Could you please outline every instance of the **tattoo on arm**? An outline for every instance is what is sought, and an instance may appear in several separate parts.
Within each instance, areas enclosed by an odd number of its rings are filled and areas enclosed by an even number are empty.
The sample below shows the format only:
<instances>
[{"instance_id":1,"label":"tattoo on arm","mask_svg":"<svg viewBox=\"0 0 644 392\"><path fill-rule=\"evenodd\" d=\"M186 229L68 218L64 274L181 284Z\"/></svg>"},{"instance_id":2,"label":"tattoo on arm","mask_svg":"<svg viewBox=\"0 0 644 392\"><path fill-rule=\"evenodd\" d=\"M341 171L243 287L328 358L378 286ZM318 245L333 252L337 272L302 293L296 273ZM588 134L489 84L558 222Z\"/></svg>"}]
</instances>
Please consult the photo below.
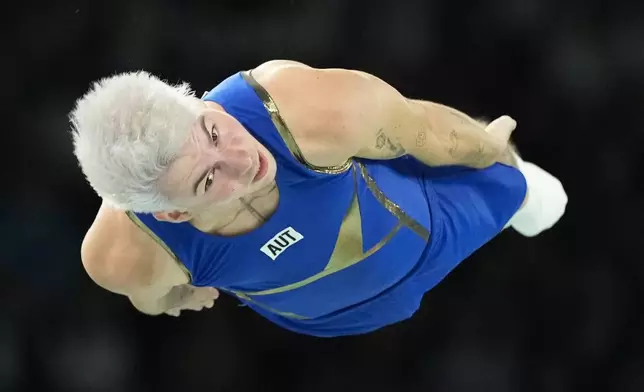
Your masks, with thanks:
<instances>
[{"instance_id":1,"label":"tattoo on arm","mask_svg":"<svg viewBox=\"0 0 644 392\"><path fill-rule=\"evenodd\" d=\"M482 163L486 158L486 154L484 142L478 141L476 147L471 150L465 153L463 158L465 162L476 163Z\"/></svg>"},{"instance_id":2,"label":"tattoo on arm","mask_svg":"<svg viewBox=\"0 0 644 392\"><path fill-rule=\"evenodd\" d=\"M393 157L399 157L405 155L406 153L405 149L398 143L390 139L385 133L382 129L378 131L376 141L376 148L381 151L388 156Z\"/></svg>"},{"instance_id":3,"label":"tattoo on arm","mask_svg":"<svg viewBox=\"0 0 644 392\"><path fill-rule=\"evenodd\" d=\"M412 101L419 103L425 111L428 118L432 118L433 113L429 113L431 107L453 118L447 121L453 128L442 129L438 134L439 138L435 139L431 128L424 127L416 132L416 147L422 147L426 145L428 135L432 137L432 144L424 153L426 158L432 154L436 156L429 160L436 160L438 164L449 162L476 167L486 167L496 162L502 163L516 167L516 160L513 154L513 147L509 146L507 150L502 152L498 149L500 145L487 137L485 130L487 125L484 121L473 118L464 113L446 106L432 103L428 104L424 101Z\"/></svg>"},{"instance_id":4,"label":"tattoo on arm","mask_svg":"<svg viewBox=\"0 0 644 392\"><path fill-rule=\"evenodd\" d=\"M455 157L457 153L459 140L458 133L453 129L452 129L449 135L449 143L448 152L451 157Z\"/></svg>"},{"instance_id":5,"label":"tattoo on arm","mask_svg":"<svg viewBox=\"0 0 644 392\"><path fill-rule=\"evenodd\" d=\"M448 152L451 157L454 158L463 163L474 164L483 162L486 158L485 143L482 141L478 141L475 147L470 150L464 151L459 151L459 140L460 138L458 133L456 130L452 129L449 135L449 141Z\"/></svg>"},{"instance_id":6,"label":"tattoo on arm","mask_svg":"<svg viewBox=\"0 0 644 392\"><path fill-rule=\"evenodd\" d=\"M376 146L376 147L378 150L382 150L382 149L385 145L387 140L387 136L384 133L382 129L377 133Z\"/></svg>"},{"instance_id":7,"label":"tattoo on arm","mask_svg":"<svg viewBox=\"0 0 644 392\"><path fill-rule=\"evenodd\" d=\"M388 138L387 140L387 144L389 149L393 154L394 156L399 157L404 155L405 151L399 143L395 143L391 141L392 140Z\"/></svg>"},{"instance_id":8,"label":"tattoo on arm","mask_svg":"<svg viewBox=\"0 0 644 392\"><path fill-rule=\"evenodd\" d=\"M422 128L418 131L416 139L416 146L418 147L422 147L426 144L427 138L426 132L424 128L420 127Z\"/></svg>"}]
</instances>

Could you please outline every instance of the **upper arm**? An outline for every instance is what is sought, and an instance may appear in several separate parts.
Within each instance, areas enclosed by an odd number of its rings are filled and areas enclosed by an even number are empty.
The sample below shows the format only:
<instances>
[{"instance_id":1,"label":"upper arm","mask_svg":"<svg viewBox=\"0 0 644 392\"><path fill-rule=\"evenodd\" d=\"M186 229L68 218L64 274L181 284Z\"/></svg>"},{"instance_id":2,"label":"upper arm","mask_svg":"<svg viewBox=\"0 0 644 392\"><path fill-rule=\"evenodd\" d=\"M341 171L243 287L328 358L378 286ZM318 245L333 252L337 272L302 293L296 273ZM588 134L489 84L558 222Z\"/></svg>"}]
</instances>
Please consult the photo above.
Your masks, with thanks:
<instances>
[{"instance_id":1,"label":"upper arm","mask_svg":"<svg viewBox=\"0 0 644 392\"><path fill-rule=\"evenodd\" d=\"M144 304L148 302L154 302L165 295L175 286L188 283L188 278L180 267L168 253L160 247L146 234L130 221L125 212L102 206L94 222L86 234L81 247L81 258L86 271L95 283L104 288L115 293L127 296L136 304Z\"/></svg>"},{"instance_id":2,"label":"upper arm","mask_svg":"<svg viewBox=\"0 0 644 392\"><path fill-rule=\"evenodd\" d=\"M426 113L417 105L406 98L390 85L378 78L365 72L343 69L318 69L294 62L283 62L279 61L256 68L253 74L272 96L288 126L309 161L320 166L338 165L355 156L377 159L393 158L404 154L406 145L413 146L415 142L414 135L398 131L402 129L418 131L426 125L424 121Z\"/></svg>"}]
</instances>

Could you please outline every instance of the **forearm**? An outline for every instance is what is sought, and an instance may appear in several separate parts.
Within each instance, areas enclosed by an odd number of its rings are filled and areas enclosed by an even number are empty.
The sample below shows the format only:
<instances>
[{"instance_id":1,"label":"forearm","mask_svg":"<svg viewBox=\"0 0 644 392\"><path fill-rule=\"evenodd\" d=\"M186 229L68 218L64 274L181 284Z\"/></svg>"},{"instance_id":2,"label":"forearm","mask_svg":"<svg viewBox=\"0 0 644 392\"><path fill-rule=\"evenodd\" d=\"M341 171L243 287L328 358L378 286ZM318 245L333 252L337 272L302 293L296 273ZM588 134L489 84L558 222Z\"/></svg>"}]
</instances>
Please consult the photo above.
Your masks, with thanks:
<instances>
[{"instance_id":1,"label":"forearm","mask_svg":"<svg viewBox=\"0 0 644 392\"><path fill-rule=\"evenodd\" d=\"M407 152L421 161L431 166L442 165L464 165L481 168L489 166L497 162L517 167L516 162L509 144L503 146L505 151L499 151L500 140L496 139L486 131L487 124L476 120L469 116L451 107L427 101L417 100L409 100L409 104L413 106L412 110L418 117L418 126L415 135L415 140L413 144L408 142L406 148Z\"/></svg>"}]
</instances>

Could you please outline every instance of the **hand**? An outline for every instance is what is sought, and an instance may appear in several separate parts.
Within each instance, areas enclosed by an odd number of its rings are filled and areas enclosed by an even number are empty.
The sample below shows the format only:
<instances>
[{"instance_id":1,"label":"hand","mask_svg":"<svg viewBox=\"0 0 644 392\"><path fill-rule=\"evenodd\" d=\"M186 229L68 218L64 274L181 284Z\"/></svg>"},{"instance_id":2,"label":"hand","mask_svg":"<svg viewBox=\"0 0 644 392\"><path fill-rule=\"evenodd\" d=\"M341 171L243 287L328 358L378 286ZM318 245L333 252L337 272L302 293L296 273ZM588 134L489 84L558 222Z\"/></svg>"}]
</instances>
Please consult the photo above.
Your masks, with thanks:
<instances>
[{"instance_id":1,"label":"hand","mask_svg":"<svg viewBox=\"0 0 644 392\"><path fill-rule=\"evenodd\" d=\"M210 287L196 287L189 285L182 285L174 288L169 295L169 300L171 303L171 307L165 313L171 316L178 317L180 314L181 310L188 310L199 311L205 308L209 309L214 306L214 302L219 296L219 292L216 288Z\"/></svg>"},{"instance_id":2,"label":"hand","mask_svg":"<svg viewBox=\"0 0 644 392\"><path fill-rule=\"evenodd\" d=\"M481 150L486 152L479 164L483 167L490 166L499 161L502 160L508 149L510 141L510 137L516 128L517 124L515 120L508 116L504 115L496 119L486 126L485 131L488 136L481 145Z\"/></svg>"},{"instance_id":3,"label":"hand","mask_svg":"<svg viewBox=\"0 0 644 392\"><path fill-rule=\"evenodd\" d=\"M497 143L496 150L501 152L505 151L508 145L511 136L517 125L516 121L510 117L505 115L496 119L486 126L485 130L492 138L492 143Z\"/></svg>"},{"instance_id":4,"label":"hand","mask_svg":"<svg viewBox=\"0 0 644 392\"><path fill-rule=\"evenodd\" d=\"M461 128L459 131L453 130L450 136L451 144L448 150L450 155L453 160L450 164L456 164L480 169L488 167L498 162L508 164L508 153L510 145L510 137L517 125L516 121L510 117L505 115L496 119L487 125L477 122L478 127Z\"/></svg>"}]
</instances>

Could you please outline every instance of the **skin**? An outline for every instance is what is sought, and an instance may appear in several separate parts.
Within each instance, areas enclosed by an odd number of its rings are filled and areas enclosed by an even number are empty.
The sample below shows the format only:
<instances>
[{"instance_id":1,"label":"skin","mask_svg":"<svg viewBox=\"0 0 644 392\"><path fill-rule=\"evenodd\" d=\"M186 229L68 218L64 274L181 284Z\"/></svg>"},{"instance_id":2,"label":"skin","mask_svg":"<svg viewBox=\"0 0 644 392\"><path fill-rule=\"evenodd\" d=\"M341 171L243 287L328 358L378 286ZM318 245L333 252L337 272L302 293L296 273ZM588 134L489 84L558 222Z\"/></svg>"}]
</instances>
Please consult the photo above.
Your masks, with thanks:
<instances>
[{"instance_id":1,"label":"skin","mask_svg":"<svg viewBox=\"0 0 644 392\"><path fill-rule=\"evenodd\" d=\"M409 154L429 165L459 164L479 168L499 162L510 165L515 164L507 142L517 123L508 117L503 117L486 127L456 110L432 102L409 99L381 80L364 72L340 69L315 69L294 61L274 60L263 64L253 70L253 76L272 96L307 161L317 166L336 166L353 157L387 160ZM217 235L235 235L256 229L276 208L280 194L275 185L277 166L273 155L219 105L205 101L203 114L192 125L190 135L177 158L160 181L161 188L181 209L154 213L156 219L171 222L188 222L199 230ZM164 313L177 316L185 309L197 310L211 307L218 294L215 288L194 288L178 264L155 242L131 222L124 212L102 205L83 242L81 253L84 266L90 277L100 286L115 293L127 296L139 311L153 315ZM265 172L259 180L254 179L261 167Z\"/></svg>"},{"instance_id":2,"label":"skin","mask_svg":"<svg viewBox=\"0 0 644 392\"><path fill-rule=\"evenodd\" d=\"M271 153L260 143L235 119L231 116L218 104L205 101L203 113L192 126L190 136L176 160L161 181L162 189L166 190L166 194L178 204L186 208L182 211L163 211L154 214L157 219L172 222L189 222L202 231L217 234L232 235L251 230L256 222L256 218L249 219L246 213L240 217L239 212L248 210L242 201L252 200L251 205L265 217L275 209L277 201L274 183L277 167L275 160ZM261 167L263 173L261 179L255 180ZM217 229L226 226L225 233Z\"/></svg>"},{"instance_id":3,"label":"skin","mask_svg":"<svg viewBox=\"0 0 644 392\"><path fill-rule=\"evenodd\" d=\"M276 209L278 198L275 185L276 163L271 153L262 145L236 120L215 103L206 103L202 114L192 126L189 138L161 181L161 186L182 210L161 211L154 214L156 219L175 223L189 222L201 231L224 235L233 235L248 231L257 226L258 219L248 212L247 204L266 217ZM127 296L138 311L151 315L166 314L179 317L181 310L199 310L212 307L219 294L215 288L199 288L189 285L189 279L173 258L146 234L133 224L123 211L114 209L103 203L83 242L81 253L84 266L90 277L100 286L115 293ZM262 178L255 179L260 169L260 155L263 161ZM248 200L246 205L240 200Z\"/></svg>"}]
</instances>

